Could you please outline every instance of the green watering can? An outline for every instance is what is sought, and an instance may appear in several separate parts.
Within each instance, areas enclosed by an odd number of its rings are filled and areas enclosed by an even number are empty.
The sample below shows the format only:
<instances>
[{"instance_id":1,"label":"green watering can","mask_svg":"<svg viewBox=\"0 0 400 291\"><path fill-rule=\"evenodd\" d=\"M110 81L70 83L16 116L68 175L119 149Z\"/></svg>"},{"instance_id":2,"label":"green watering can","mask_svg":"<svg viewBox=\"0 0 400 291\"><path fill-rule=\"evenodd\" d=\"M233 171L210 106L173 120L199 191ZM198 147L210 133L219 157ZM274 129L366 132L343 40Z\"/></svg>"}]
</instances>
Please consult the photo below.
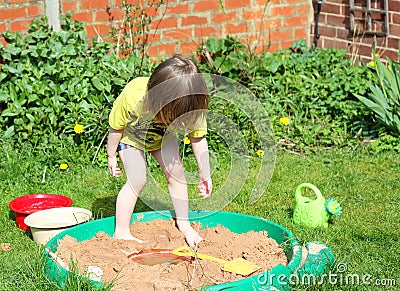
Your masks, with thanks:
<instances>
[{"instance_id":1,"label":"green watering can","mask_svg":"<svg viewBox=\"0 0 400 291\"><path fill-rule=\"evenodd\" d=\"M331 198L326 200L322 195L320 191L315 185L308 183L303 183L298 186L296 190L295 195L296 204L293 215L293 219L294 223L308 227L314 228L321 227L328 227L328 221L331 215L337 216L341 214L342 210L340 205L335 199ZM312 190L315 194L316 198L312 198L301 195L304 188L308 188Z\"/></svg>"}]
</instances>

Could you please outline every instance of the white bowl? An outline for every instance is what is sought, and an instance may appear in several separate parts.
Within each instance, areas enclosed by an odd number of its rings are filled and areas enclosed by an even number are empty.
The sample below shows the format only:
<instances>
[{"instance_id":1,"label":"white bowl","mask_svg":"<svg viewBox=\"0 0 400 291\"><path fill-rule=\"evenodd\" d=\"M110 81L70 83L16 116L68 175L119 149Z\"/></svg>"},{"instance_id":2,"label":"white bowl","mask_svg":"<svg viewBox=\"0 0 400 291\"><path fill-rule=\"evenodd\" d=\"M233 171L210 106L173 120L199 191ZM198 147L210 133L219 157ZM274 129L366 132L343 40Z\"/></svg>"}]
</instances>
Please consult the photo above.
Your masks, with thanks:
<instances>
[{"instance_id":1,"label":"white bowl","mask_svg":"<svg viewBox=\"0 0 400 291\"><path fill-rule=\"evenodd\" d=\"M83 208L71 207L62 207L56 208L42 210L29 215L24 219L24 223L29 226L32 234L33 240L41 244L45 244L53 237L64 230L76 225L83 223L89 220L92 216L92 212L88 210Z\"/></svg>"}]
</instances>

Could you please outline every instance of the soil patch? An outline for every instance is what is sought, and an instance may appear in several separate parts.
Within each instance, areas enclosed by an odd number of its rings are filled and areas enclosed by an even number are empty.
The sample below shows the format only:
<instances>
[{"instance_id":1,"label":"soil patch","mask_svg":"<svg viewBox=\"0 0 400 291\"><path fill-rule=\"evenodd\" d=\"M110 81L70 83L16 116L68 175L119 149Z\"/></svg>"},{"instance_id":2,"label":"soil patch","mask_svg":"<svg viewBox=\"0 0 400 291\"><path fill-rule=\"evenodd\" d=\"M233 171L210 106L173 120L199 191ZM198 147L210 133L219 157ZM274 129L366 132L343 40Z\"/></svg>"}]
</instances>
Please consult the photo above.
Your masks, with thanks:
<instances>
[{"instance_id":1,"label":"soil patch","mask_svg":"<svg viewBox=\"0 0 400 291\"><path fill-rule=\"evenodd\" d=\"M183 237L176 227L173 220L163 220L159 219L147 222L134 222L131 227L132 234L145 241L144 245L133 241L115 240L107 234L100 232L92 239L80 242L70 236L66 236L60 241L57 254L64 262L73 262L83 274L88 266L99 266L103 271L102 282L116 281L112 291L129 290L197 290L204 286L224 283L243 279L243 276L222 271L221 264L206 260L183 261L176 264L159 264L151 266L138 263L128 259L128 254L137 253L143 250L156 249L173 249L186 244ZM201 224L195 223L193 225L203 238L196 251L226 260L231 260L237 258L243 258L263 267L258 271L250 275L252 276L272 268L279 264L287 265L287 259L283 250L274 239L269 238L266 231L255 232L251 231L243 234L237 234L222 226L201 229Z\"/></svg>"}]
</instances>

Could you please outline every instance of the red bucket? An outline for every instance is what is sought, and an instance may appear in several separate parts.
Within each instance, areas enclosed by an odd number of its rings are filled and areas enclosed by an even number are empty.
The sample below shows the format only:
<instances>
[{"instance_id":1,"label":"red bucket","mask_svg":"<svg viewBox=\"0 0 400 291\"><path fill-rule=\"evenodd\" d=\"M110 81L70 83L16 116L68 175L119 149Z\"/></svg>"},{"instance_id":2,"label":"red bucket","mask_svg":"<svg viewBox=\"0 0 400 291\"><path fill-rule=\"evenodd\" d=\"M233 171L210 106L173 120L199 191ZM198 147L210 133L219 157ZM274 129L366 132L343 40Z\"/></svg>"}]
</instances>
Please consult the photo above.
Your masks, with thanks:
<instances>
[{"instance_id":1,"label":"red bucket","mask_svg":"<svg viewBox=\"0 0 400 291\"><path fill-rule=\"evenodd\" d=\"M28 215L38 211L53 208L64 207L68 207L72 205L72 199L68 197L56 194L29 194L27 195L21 196L14 199L9 203L9 208L15 213L15 217L16 223L18 227L24 230L29 230L29 226L24 223L24 220Z\"/></svg>"}]
</instances>

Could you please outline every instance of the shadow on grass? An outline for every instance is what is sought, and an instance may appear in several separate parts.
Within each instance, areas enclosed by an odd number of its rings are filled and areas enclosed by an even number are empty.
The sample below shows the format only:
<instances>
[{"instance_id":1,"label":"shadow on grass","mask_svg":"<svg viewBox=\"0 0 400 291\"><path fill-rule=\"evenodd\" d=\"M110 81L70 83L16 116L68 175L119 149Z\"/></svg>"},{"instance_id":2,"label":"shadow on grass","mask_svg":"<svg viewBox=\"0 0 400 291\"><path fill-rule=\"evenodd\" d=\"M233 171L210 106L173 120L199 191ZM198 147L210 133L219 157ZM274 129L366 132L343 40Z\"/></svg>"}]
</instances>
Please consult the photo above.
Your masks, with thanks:
<instances>
[{"instance_id":1,"label":"shadow on grass","mask_svg":"<svg viewBox=\"0 0 400 291\"><path fill-rule=\"evenodd\" d=\"M14 211L10 210L9 209L8 218L15 223L15 227L18 228L17 224L16 223L16 219ZM24 230L23 232L26 237L28 237L28 238L33 240L32 234L30 230L28 229L29 230ZM21 230L22 232L22 229Z\"/></svg>"},{"instance_id":2,"label":"shadow on grass","mask_svg":"<svg viewBox=\"0 0 400 291\"><path fill-rule=\"evenodd\" d=\"M98 219L104 218L106 217L115 216L115 210L116 196L108 196L110 197L106 197L95 200L93 204L92 205L91 210L93 214L93 218ZM149 207L146 203L142 201L139 196L139 198L135 206L134 212L140 212L153 211L154 209ZM166 209L166 208L162 203L152 202L151 201L151 205L156 205L156 209Z\"/></svg>"},{"instance_id":3,"label":"shadow on grass","mask_svg":"<svg viewBox=\"0 0 400 291\"><path fill-rule=\"evenodd\" d=\"M288 218L292 218L294 213L294 208L287 208L286 207L285 212Z\"/></svg>"}]
</instances>

